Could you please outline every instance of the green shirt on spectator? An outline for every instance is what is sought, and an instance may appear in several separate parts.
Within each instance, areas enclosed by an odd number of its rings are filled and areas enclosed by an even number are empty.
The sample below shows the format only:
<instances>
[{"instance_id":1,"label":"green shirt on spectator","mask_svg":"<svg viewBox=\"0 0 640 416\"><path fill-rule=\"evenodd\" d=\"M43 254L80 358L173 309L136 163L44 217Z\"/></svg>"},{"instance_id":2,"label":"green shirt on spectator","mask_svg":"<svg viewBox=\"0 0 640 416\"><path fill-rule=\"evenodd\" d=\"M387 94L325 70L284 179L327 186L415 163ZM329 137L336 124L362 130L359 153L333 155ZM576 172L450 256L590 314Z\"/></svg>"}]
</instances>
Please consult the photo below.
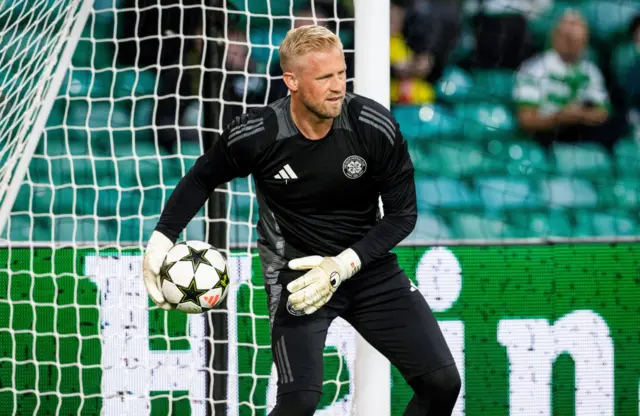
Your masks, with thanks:
<instances>
[{"instance_id":1,"label":"green shirt on spectator","mask_svg":"<svg viewBox=\"0 0 640 416\"><path fill-rule=\"evenodd\" d=\"M556 113L569 104L590 104L596 106L608 106L609 99L601 73L597 66L588 60L584 59L574 64L565 63L554 50L550 50L524 62L517 75L514 93L514 98L517 104L537 107L540 112L548 115Z\"/></svg>"}]
</instances>

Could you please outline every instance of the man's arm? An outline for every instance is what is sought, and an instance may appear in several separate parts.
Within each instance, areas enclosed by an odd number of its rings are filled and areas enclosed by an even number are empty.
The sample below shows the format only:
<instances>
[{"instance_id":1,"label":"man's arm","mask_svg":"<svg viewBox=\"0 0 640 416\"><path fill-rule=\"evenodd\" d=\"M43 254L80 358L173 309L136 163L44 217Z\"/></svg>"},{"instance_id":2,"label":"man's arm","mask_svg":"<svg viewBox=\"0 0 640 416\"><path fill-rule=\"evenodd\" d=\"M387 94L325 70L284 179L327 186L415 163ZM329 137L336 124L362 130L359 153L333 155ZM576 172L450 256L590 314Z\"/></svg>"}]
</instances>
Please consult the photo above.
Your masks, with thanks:
<instances>
[{"instance_id":1,"label":"man's arm","mask_svg":"<svg viewBox=\"0 0 640 416\"><path fill-rule=\"evenodd\" d=\"M203 206L216 187L237 177L245 176L249 173L240 167L230 154L226 145L226 137L221 137L209 151L200 157L186 175L180 180L164 208L155 230L160 232L174 243L180 234L191 220Z\"/></svg>"},{"instance_id":2,"label":"man's arm","mask_svg":"<svg viewBox=\"0 0 640 416\"><path fill-rule=\"evenodd\" d=\"M595 126L599 125L605 122L609 115L608 106L609 108L609 98L603 78L597 66L591 63L588 66L589 82L583 98L583 100L591 105L583 107L581 122L586 125Z\"/></svg>"},{"instance_id":3,"label":"man's arm","mask_svg":"<svg viewBox=\"0 0 640 416\"><path fill-rule=\"evenodd\" d=\"M522 105L518 111L518 120L520 127L524 130L532 132L544 131L548 131L560 126L567 126L582 123L585 119L585 108L575 105L569 105L556 113L546 115L541 113L536 106L532 106Z\"/></svg>"},{"instance_id":4,"label":"man's arm","mask_svg":"<svg viewBox=\"0 0 640 416\"><path fill-rule=\"evenodd\" d=\"M237 118L226 127L224 133L206 153L199 158L190 170L180 181L173 192L164 208L156 229L174 242L189 222L203 206L211 194L218 186L238 177L247 177L251 172L261 149L261 144L267 142L261 139L274 134L273 130L277 128L270 120L266 121L262 112L251 114L244 114Z\"/></svg>"},{"instance_id":5,"label":"man's arm","mask_svg":"<svg viewBox=\"0 0 640 416\"><path fill-rule=\"evenodd\" d=\"M359 257L362 267L385 255L412 232L415 226L417 218L417 206L413 164L410 158L407 144L400 132L399 127L392 118L388 119L395 127L395 135L392 140L385 136L374 142L373 148L376 159L376 168L374 172L374 179L378 184L383 206L384 216L367 234L367 235L351 247Z\"/></svg>"},{"instance_id":6,"label":"man's arm","mask_svg":"<svg viewBox=\"0 0 640 416\"><path fill-rule=\"evenodd\" d=\"M159 221L148 243L143 263L143 276L146 288L154 302L163 309L172 309L173 305L167 303L162 293L159 272L165 257L181 232L202 207L216 187L237 177L247 176L252 170L260 146L255 136L265 135L265 120L260 116L243 115L228 126L222 136L205 154L198 158L195 164L179 182L164 208Z\"/></svg>"}]
</instances>

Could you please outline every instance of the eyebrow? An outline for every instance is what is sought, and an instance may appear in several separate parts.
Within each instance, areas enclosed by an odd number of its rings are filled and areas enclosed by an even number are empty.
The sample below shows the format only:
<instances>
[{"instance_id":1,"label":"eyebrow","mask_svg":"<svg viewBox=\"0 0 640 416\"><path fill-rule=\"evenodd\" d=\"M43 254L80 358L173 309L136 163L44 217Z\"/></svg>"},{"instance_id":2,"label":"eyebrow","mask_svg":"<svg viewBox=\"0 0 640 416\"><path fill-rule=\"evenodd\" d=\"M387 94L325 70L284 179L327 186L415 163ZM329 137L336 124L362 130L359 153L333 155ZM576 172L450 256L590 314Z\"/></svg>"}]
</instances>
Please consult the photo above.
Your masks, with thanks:
<instances>
[{"instance_id":1,"label":"eyebrow","mask_svg":"<svg viewBox=\"0 0 640 416\"><path fill-rule=\"evenodd\" d=\"M327 73L329 74L324 74L317 77L315 78L318 79L322 79L330 77L334 74L332 73ZM341 69L338 73L342 73L346 72L346 67L345 69Z\"/></svg>"}]
</instances>

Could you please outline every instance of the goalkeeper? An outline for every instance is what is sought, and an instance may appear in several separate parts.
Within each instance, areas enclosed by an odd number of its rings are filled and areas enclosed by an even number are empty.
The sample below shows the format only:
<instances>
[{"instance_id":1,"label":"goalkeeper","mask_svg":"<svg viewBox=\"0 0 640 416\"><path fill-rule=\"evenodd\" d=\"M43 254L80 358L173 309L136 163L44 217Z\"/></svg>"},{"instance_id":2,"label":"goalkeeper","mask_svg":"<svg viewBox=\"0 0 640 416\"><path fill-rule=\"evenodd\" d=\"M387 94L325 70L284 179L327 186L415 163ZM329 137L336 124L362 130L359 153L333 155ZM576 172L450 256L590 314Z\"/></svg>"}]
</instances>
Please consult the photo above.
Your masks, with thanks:
<instances>
[{"instance_id":1,"label":"goalkeeper","mask_svg":"<svg viewBox=\"0 0 640 416\"><path fill-rule=\"evenodd\" d=\"M254 176L259 207L258 246L269 304L273 358L278 372L277 402L271 416L301 416L313 414L321 397L323 378L323 350L329 326L336 317L341 316L398 368L415 393L404 415L450 415L460 390L460 378L452 356L432 312L421 294L414 288L390 251L413 230L417 216L414 171L405 142L393 117L387 109L372 100L346 92L346 70L340 38L321 26L302 26L289 32L279 48L284 81L290 92L289 96L237 118L225 130L222 136L182 179L168 201L148 245L144 263L144 280L151 297L161 308L170 309L160 290L158 272L164 256L216 187L237 177ZM382 199L385 216L381 218L378 206L379 195Z\"/></svg>"}]
</instances>

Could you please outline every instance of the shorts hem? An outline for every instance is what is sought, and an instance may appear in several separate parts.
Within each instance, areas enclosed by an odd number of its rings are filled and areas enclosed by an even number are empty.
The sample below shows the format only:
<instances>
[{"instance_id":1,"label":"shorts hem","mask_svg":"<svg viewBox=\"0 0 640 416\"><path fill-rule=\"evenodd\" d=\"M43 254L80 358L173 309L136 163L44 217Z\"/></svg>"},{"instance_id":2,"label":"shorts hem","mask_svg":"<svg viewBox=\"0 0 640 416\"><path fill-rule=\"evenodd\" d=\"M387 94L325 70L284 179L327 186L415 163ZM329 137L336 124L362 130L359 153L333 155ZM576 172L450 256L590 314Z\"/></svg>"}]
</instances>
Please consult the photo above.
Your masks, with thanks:
<instances>
[{"instance_id":1,"label":"shorts hem","mask_svg":"<svg viewBox=\"0 0 640 416\"><path fill-rule=\"evenodd\" d=\"M410 376L409 378L413 378L418 377L429 374L436 371L449 366L456 363L455 362L455 361L452 357L451 359L445 360L438 363L432 366L427 367L426 369L415 373Z\"/></svg>"},{"instance_id":2,"label":"shorts hem","mask_svg":"<svg viewBox=\"0 0 640 416\"><path fill-rule=\"evenodd\" d=\"M315 392L322 393L322 388L312 387L305 387L301 388L294 386L296 385L292 386L282 385L283 386L278 386L277 391L276 397L278 397L284 394L303 391L310 391Z\"/></svg>"}]
</instances>

